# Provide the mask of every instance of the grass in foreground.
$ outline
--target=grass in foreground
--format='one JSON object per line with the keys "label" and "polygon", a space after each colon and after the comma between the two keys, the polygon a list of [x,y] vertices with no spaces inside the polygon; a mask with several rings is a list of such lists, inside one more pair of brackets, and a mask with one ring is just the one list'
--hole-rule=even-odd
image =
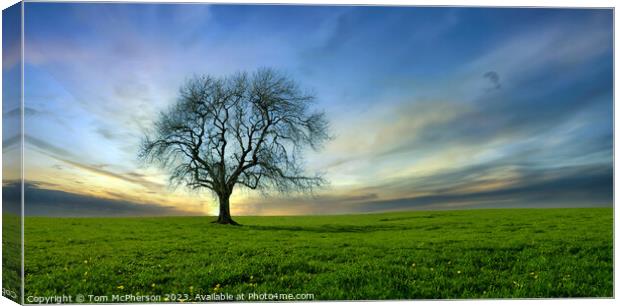
{"label": "grass in foreground", "polygon": [[16,302],[21,300],[20,293],[21,295],[21,220],[20,216],[11,213],[3,212],[2,217],[2,278],[3,296],[4,296]]}
{"label": "grass in foreground", "polygon": [[315,299],[425,299],[448,298],[575,297],[611,297],[613,293],[613,215],[611,207],[586,209],[513,209],[419,212],[334,216],[277,217],[237,217],[242,227],[211,224],[212,218],[204,217],[121,218],[49,218],[27,217],[25,221],[26,257],[25,296],[135,294],[188,294],[191,298],[197,294],[226,293],[312,293]]}

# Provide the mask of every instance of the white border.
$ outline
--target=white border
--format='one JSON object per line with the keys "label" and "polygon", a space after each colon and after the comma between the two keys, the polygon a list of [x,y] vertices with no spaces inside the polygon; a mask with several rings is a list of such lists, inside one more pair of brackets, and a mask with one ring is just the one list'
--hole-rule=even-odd
{"label": "white border", "polygon": [[[384,5],[407,6],[467,6],[504,7],[552,7],[575,8],[585,7],[590,8],[615,8],[615,1],[605,0],[512,0],[508,1],[496,0],[452,0],[448,1],[416,0],[297,0],[234,0],[230,1],[216,0],[205,1],[161,0],[139,1],[87,1],[58,0],[54,1],[36,0],[29,0],[28,2],[133,2],[166,3],[226,3],[249,4],[261,3],[266,4],[299,4],[322,5]],[[366,302],[374,304],[406,305],[404,304],[428,305],[440,303],[447,305],[459,304],[464,305],[520,305],[524,303],[534,303],[546,305],[581,305],[586,303],[592,305],[610,305],[615,304],[615,299],[589,299],[577,298],[575,299],[540,299],[472,300],[431,300],[387,301]],[[615,73],[617,65],[616,59],[616,33],[618,33],[618,26],[615,21],[615,10],[614,13],[614,119],[618,116],[620,112],[615,106],[615,94],[618,83]],[[616,234],[614,236],[614,297],[620,296],[620,290],[615,281],[617,277],[618,270],[615,265],[618,252],[617,246],[620,240]],[[616,175],[615,161],[618,155],[615,149],[615,144],[619,139],[614,120],[614,203],[616,193],[619,189],[620,183],[615,179]],[[18,2],[14,0],[9,1],[3,0],[0,4],[2,10]],[[616,232],[616,221],[620,217],[620,213],[614,207],[614,235]],[[310,302],[326,305],[337,305],[352,302]],[[0,297],[0,304],[14,303],[12,301],[4,297]],[[22,110],[23,108],[23,65],[22,61]],[[295,303],[277,303],[283,305],[293,305],[306,302],[297,302]],[[24,295],[24,278],[22,278],[22,299]],[[23,263],[23,242],[22,245],[22,276],[24,272]],[[152,304],[134,303],[131,305],[154,305]],[[227,303],[227,305],[241,305],[244,303]],[[22,32],[22,59],[23,55],[23,30]],[[22,5],[22,30],[24,20]],[[22,181],[23,179],[23,165],[24,161],[22,157]],[[22,221],[22,243],[23,241],[23,219]],[[2,154],[0,150],[0,167]],[[0,73],[0,84],[3,79]],[[2,120],[0,117],[0,133]],[[22,200],[22,216],[23,214],[23,198]],[[1,218],[0,220],[0,235],[1,233]],[[2,30],[0,21],[0,35]],[[22,119],[22,133],[23,131],[23,117]],[[174,303],[164,303],[169,305]]]}

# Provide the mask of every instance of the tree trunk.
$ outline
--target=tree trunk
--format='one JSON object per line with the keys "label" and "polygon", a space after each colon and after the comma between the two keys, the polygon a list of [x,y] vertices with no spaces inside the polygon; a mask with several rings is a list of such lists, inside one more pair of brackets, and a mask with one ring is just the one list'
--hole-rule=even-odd
{"label": "tree trunk", "polygon": [[233,220],[232,219],[230,213],[230,207],[229,202],[230,194],[221,194],[223,195],[218,195],[219,201],[219,216],[217,220],[212,223],[224,224],[239,225],[238,223]]}

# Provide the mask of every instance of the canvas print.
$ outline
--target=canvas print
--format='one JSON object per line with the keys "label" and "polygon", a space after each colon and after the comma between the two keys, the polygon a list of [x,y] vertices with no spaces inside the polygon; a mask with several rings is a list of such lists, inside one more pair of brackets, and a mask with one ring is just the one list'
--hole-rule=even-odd
{"label": "canvas print", "polygon": [[22,2],[3,11],[3,295],[19,303],[159,303],[243,301],[248,302],[283,301],[613,297],[613,8],[527,8],[167,3],[78,3]]}

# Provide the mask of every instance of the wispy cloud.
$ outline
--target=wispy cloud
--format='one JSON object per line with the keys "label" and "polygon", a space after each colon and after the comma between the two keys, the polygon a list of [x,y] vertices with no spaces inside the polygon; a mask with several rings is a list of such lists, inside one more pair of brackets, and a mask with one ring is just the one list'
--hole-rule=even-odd
{"label": "wispy cloud", "polygon": [[125,173],[118,173],[111,171],[105,169],[106,165],[86,164],[78,161],[81,160],[74,154],[64,149],[55,146],[32,136],[26,136],[25,139],[26,143],[32,145],[38,149],[43,153],[57,160],[81,169],[86,170],[95,174],[109,177],[121,180],[126,182],[140,185],[148,189],[155,190],[160,190],[165,189],[165,186],[161,184],[153,182],[133,172]]}

